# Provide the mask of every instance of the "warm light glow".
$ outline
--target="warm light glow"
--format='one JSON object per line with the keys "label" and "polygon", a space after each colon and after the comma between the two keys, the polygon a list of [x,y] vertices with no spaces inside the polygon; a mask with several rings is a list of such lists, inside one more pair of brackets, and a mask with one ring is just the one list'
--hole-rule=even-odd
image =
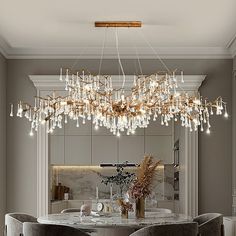
{"label": "warm light glow", "polygon": [[[52,133],[55,128],[62,128],[62,120],[66,124],[68,118],[76,121],[76,127],[80,127],[80,118],[83,125],[88,120],[92,120],[96,131],[99,126],[103,126],[110,130],[110,131],[119,138],[122,132],[126,131],[127,135],[135,133],[136,128],[146,128],[152,118],[154,121],[159,115],[161,118],[161,125],[168,126],[172,118],[176,121],[180,119],[181,125],[195,131],[201,126],[202,131],[205,126],[210,127],[210,115],[214,114],[213,109],[216,115],[222,115],[224,110],[224,116],[228,117],[226,106],[221,97],[212,102],[202,99],[200,95],[193,97],[189,95],[185,92],[181,93],[176,91],[177,86],[177,80],[174,74],[170,75],[168,74],[162,75],[156,74],[148,76],[135,76],[132,89],[129,94],[125,95],[122,90],[117,90],[112,87],[112,76],[93,76],[90,74],[79,76],[80,75],[69,75],[69,71],[67,68],[65,79],[65,86],[68,90],[68,96],[64,97],[58,97],[54,94],[45,98],[36,98],[34,107],[32,107],[25,103],[19,102],[16,116],[25,117],[31,122],[32,130],[37,130],[41,124],[47,123],[47,132]],[[10,109],[13,110],[13,105]]]}
{"label": "warm light glow", "polygon": [[43,125],[47,122],[44,120],[42,120],[41,123]]}
{"label": "warm light glow", "polygon": [[[52,165],[52,168],[56,170],[61,170],[65,169],[63,170],[69,169],[74,170],[79,169],[77,170],[84,169],[82,170],[89,169],[95,169],[95,170],[99,169],[101,170],[106,168],[108,169],[112,169],[116,170],[116,167],[108,167],[92,166],[62,166]],[[159,169],[164,169],[164,165],[160,165],[156,168]],[[137,169],[137,167],[125,167],[125,168],[133,170],[131,169]]]}

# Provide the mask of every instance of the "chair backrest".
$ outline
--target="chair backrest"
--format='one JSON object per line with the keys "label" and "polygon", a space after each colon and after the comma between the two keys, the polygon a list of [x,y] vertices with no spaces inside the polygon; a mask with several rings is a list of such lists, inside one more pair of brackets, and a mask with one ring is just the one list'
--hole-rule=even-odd
{"label": "chair backrest", "polygon": [[60,212],[63,213],[68,213],[79,212],[82,210],[79,208],[67,208],[69,209],[64,209]]}
{"label": "chair backrest", "polygon": [[199,227],[199,234],[202,236],[223,236],[224,234],[223,217],[221,214],[217,213],[206,213],[208,214],[203,214],[198,216],[193,219],[193,221],[198,223]]}
{"label": "chair backrest", "polygon": [[145,208],[146,212],[150,212],[165,213],[171,213],[173,212],[169,209],[161,208],[146,208],[146,210]]}
{"label": "chair backrest", "polygon": [[198,232],[198,227],[197,223],[193,222],[192,223],[172,224],[154,225],[143,228],[137,231],[130,235],[131,236],[153,236],[157,235],[166,236],[197,236]]}
{"label": "chair backrest", "polygon": [[33,223],[27,222],[23,224],[23,235],[26,236],[89,236],[88,234],[78,229],[72,227],[61,225],[57,225],[45,224]]}
{"label": "chair backrest", "polygon": [[8,236],[18,236],[23,234],[23,223],[26,222],[37,222],[37,219],[34,217],[30,215],[22,213],[10,213],[5,215],[5,235]]}

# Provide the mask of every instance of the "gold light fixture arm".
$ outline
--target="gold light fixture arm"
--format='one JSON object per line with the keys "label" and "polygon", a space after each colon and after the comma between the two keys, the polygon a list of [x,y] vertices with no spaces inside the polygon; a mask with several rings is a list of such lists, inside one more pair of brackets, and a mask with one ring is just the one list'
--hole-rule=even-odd
{"label": "gold light fixture arm", "polygon": [[96,21],[95,23],[95,27],[124,27],[131,28],[135,28],[139,27],[138,28],[142,27],[142,22],[140,21]]}

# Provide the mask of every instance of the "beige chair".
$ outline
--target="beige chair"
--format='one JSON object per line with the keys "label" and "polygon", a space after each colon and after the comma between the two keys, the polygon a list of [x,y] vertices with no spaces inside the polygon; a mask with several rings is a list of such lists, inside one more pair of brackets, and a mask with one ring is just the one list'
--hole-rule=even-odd
{"label": "beige chair", "polygon": [[224,232],[223,217],[221,214],[217,213],[206,213],[208,214],[203,214],[196,217],[195,217],[193,221],[198,223],[199,231],[199,235],[204,236],[224,236]]}
{"label": "beige chair", "polygon": [[67,208],[69,209],[64,209],[60,212],[63,213],[68,213],[79,212],[82,210],[79,208]]}
{"label": "beige chair", "polygon": [[163,236],[197,236],[198,232],[198,227],[197,223],[193,222],[193,223],[172,224],[154,225],[143,228],[137,231],[130,235],[131,236],[154,236],[158,235]]}
{"label": "beige chair", "polygon": [[23,224],[23,235],[26,236],[89,236],[88,234],[78,229],[72,227],[60,225],[43,224],[26,222],[26,223]]}
{"label": "beige chair", "polygon": [[22,213],[10,213],[5,215],[5,235],[8,236],[18,236],[23,235],[23,223],[26,222],[37,222],[37,219],[34,217],[33,216]]}

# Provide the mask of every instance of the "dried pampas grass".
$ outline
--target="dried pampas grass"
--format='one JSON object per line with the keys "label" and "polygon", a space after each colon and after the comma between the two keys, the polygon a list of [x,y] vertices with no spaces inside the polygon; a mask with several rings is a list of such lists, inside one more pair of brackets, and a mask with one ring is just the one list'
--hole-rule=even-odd
{"label": "dried pampas grass", "polygon": [[152,183],[156,172],[156,168],[160,165],[161,161],[155,161],[153,157],[151,156],[145,156],[143,160],[138,168],[137,173],[137,177],[133,182],[130,188],[130,194],[134,199],[138,199],[142,197],[146,197],[151,193]]}

